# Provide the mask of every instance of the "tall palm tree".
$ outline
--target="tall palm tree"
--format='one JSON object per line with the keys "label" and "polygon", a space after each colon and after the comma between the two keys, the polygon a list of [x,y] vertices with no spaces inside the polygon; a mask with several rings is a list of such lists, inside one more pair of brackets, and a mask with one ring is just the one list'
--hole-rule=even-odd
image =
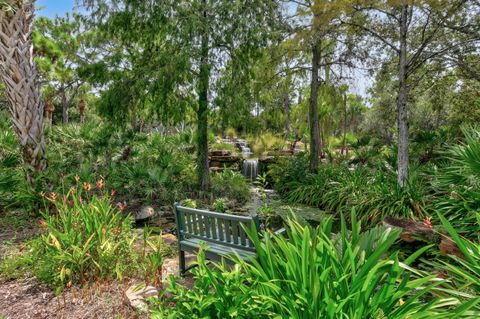
{"label": "tall palm tree", "polygon": [[45,144],[43,128],[43,115],[44,107],[40,95],[39,87],[37,81],[37,73],[33,55],[32,32],[35,0],[0,0],[0,49],[1,77],[4,83],[13,125],[16,134],[21,148],[24,165],[28,181],[34,186],[36,176],[46,168],[45,151]]}

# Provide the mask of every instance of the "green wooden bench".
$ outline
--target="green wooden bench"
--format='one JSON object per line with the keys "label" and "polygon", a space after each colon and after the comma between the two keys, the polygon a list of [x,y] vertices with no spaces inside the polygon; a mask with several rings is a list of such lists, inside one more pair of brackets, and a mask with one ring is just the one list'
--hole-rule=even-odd
{"label": "green wooden bench", "polygon": [[234,254],[238,254],[241,258],[247,261],[251,258],[256,258],[256,249],[241,225],[251,228],[253,223],[260,230],[258,216],[248,217],[219,213],[180,206],[175,203],[174,207],[177,230],[179,261],[180,275],[182,275],[187,271],[185,263],[185,252],[197,252],[202,242],[207,244],[208,248],[205,253],[207,259],[219,261],[224,257]]}

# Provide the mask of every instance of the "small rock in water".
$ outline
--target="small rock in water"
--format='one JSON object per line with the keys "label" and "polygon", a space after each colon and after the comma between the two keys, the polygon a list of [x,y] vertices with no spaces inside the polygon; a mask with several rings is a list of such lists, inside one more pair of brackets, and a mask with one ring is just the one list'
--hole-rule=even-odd
{"label": "small rock in water", "polygon": [[155,210],[150,206],[145,206],[141,208],[141,210],[135,213],[135,220],[136,222],[143,221],[147,220],[155,216]]}
{"label": "small rock in water", "polygon": [[131,306],[133,308],[143,312],[148,312],[148,307],[145,299],[149,297],[155,297],[159,294],[156,288],[151,286],[133,285],[125,292],[125,294],[129,301]]}

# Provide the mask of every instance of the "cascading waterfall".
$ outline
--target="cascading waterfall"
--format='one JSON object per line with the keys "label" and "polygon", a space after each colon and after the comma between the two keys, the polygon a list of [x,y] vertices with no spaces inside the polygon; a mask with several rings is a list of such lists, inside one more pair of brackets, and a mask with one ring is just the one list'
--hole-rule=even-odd
{"label": "cascading waterfall", "polygon": [[259,172],[258,167],[258,159],[245,159],[243,162],[243,173],[247,178],[251,180],[255,180],[257,177]]}

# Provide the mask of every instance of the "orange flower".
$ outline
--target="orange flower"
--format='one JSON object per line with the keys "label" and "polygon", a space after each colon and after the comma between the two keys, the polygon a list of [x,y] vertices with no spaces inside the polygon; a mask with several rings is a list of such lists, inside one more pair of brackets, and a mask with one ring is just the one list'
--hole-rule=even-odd
{"label": "orange flower", "polygon": [[82,204],[83,206],[83,201],[81,197],[79,197],[78,200],[81,206]]}
{"label": "orange flower", "polygon": [[40,219],[39,222],[41,224],[42,228],[46,228],[47,226],[47,224],[44,220]]}
{"label": "orange flower", "polygon": [[67,199],[66,195],[63,195],[63,204],[65,205],[67,201]]}
{"label": "orange flower", "polygon": [[101,179],[97,181],[96,184],[97,188],[101,191],[102,191],[105,185],[105,181],[102,179]]}
{"label": "orange flower", "polygon": [[120,211],[123,211],[126,207],[126,203],[124,202],[125,203],[118,202],[117,205]]}
{"label": "orange flower", "polygon": [[116,194],[116,190],[114,189],[112,189],[110,194],[113,198]]}
{"label": "orange flower", "polygon": [[431,217],[429,215],[424,221],[424,222],[429,229],[432,229],[431,221]]}
{"label": "orange flower", "polygon": [[77,175],[75,175],[75,180],[77,185],[79,182],[79,176]]}
{"label": "orange flower", "polygon": [[52,202],[56,201],[58,197],[58,194],[54,192],[51,192],[49,195],[49,197],[47,197],[48,200]]}
{"label": "orange flower", "polygon": [[83,185],[83,189],[88,192],[92,189],[92,185],[89,183],[84,182]]}
{"label": "orange flower", "polygon": [[41,191],[40,193],[39,191],[39,194],[42,198],[46,196],[45,192]]}

